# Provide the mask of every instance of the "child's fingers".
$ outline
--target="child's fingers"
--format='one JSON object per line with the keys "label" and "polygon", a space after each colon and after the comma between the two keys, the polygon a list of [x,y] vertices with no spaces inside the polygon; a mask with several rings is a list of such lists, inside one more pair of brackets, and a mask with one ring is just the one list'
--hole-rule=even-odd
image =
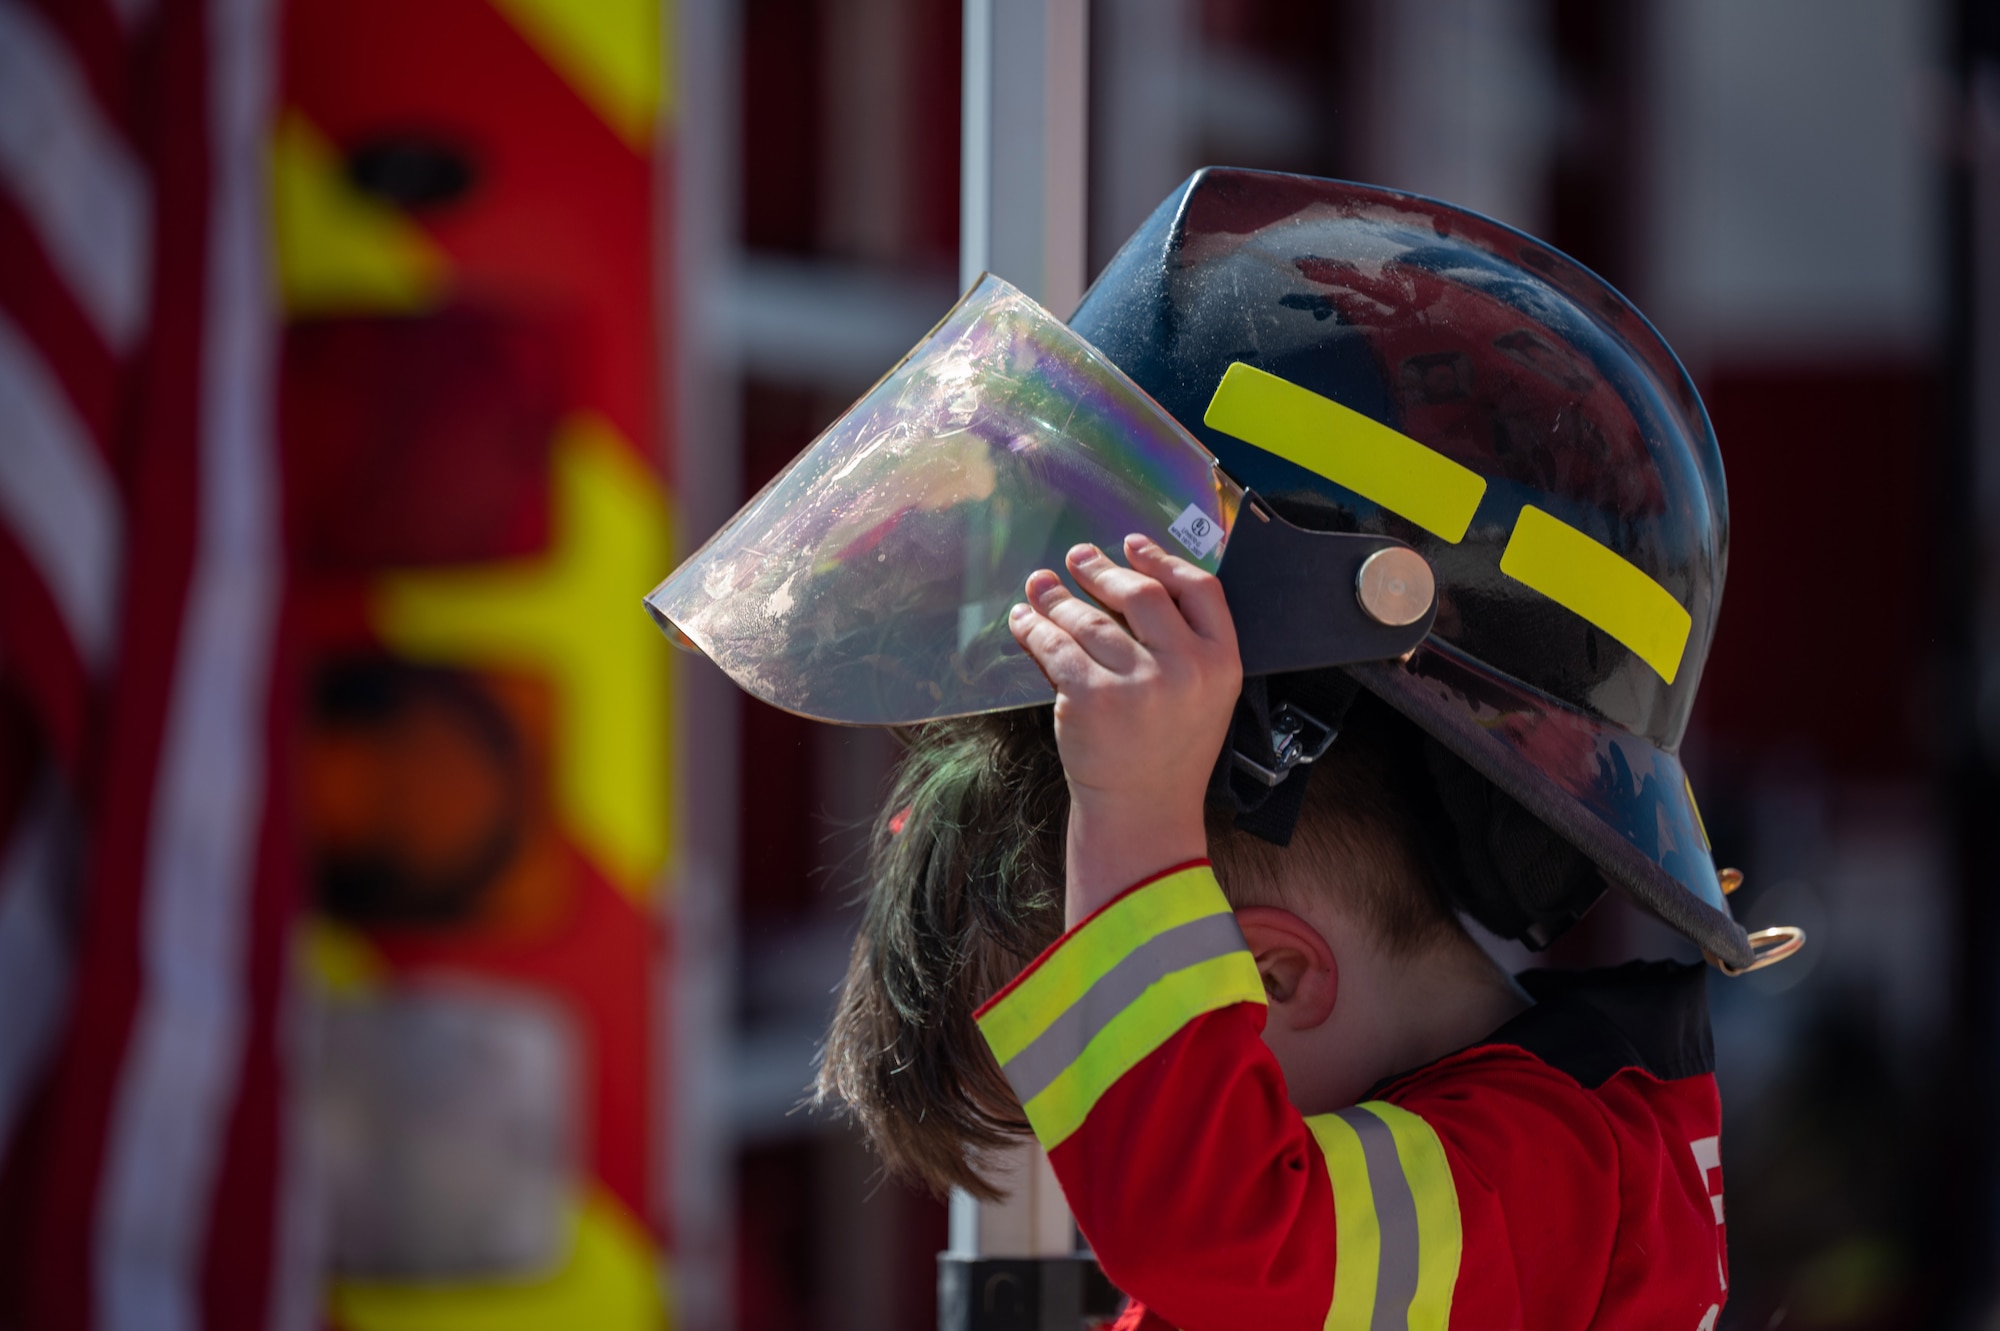
{"label": "child's fingers", "polygon": [[1232,618],[1219,579],[1195,564],[1173,555],[1145,536],[1134,533],[1125,540],[1126,552],[1134,567],[1156,579],[1176,601],[1187,624],[1202,638],[1235,647],[1236,637]]}
{"label": "child's fingers", "polygon": [[1073,595],[1053,572],[1040,569],[1027,580],[1027,591],[1030,602],[1038,612],[1058,625],[1095,661],[1115,673],[1127,674],[1140,664],[1142,649],[1130,633],[1105,611]]}
{"label": "child's fingers", "polygon": [[1123,618],[1135,639],[1149,648],[1169,647],[1186,640],[1191,631],[1173,597],[1154,575],[1121,566],[1092,545],[1078,545],[1069,552],[1067,563],[1083,589],[1113,613]]}
{"label": "child's fingers", "polygon": [[1010,613],[1009,628],[1016,640],[1037,664],[1057,692],[1076,693],[1086,685],[1095,666],[1087,652],[1058,624],[1037,612],[1030,604],[1017,604]]}

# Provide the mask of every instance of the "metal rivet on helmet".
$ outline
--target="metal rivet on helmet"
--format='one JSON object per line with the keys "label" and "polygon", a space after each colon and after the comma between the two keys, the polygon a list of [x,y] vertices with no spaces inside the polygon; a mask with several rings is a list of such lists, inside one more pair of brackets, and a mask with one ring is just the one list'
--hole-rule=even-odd
{"label": "metal rivet on helmet", "polygon": [[1379,623],[1390,626],[1400,626],[1415,623],[1429,611],[1435,596],[1435,582],[1429,563],[1413,550],[1402,548],[1388,548],[1377,552],[1362,563],[1357,580],[1357,596],[1364,610]]}

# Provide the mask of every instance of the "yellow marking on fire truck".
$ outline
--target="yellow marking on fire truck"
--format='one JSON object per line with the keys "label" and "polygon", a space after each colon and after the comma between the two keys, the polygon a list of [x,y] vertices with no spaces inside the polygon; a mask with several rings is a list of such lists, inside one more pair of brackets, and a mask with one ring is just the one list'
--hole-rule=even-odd
{"label": "yellow marking on fire truck", "polygon": [[608,421],[586,412],[559,425],[552,453],[553,514],[550,551],[540,557],[463,569],[401,573],[383,579],[374,598],[374,619],[386,643],[412,659],[475,667],[517,668],[546,677],[556,690],[555,797],[562,825],[621,888],[643,899],[669,852],[669,651],[637,599],[661,567],[671,564],[670,516],[657,479]]}
{"label": "yellow marking on fire truck", "polygon": [[578,91],[592,107],[632,148],[648,152],[654,133],[654,121],[663,105],[672,106],[662,75],[666,60],[662,45],[663,28],[671,32],[671,23],[663,24],[659,0],[494,0],[497,7],[560,75]]}
{"label": "yellow marking on fire truck", "polygon": [[271,144],[271,181],[279,287],[286,312],[292,316],[350,313],[408,313],[432,307],[449,279],[449,261],[428,234],[393,207],[367,195],[348,182],[336,147],[308,120],[294,109],[283,112]]}
{"label": "yellow marking on fire truck", "polygon": [[551,1328],[589,1328],[593,1331],[662,1331],[668,1324],[657,1277],[657,1242],[615,1197],[596,1188],[575,1209],[569,1223],[569,1239],[561,1264],[551,1271],[489,1281],[332,1282],[329,1298],[332,1323],[348,1331],[547,1331]]}

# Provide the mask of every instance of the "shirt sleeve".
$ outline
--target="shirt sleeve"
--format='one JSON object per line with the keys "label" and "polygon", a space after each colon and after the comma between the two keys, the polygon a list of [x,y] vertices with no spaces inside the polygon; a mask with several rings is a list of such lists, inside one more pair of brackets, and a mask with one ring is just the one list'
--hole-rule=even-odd
{"label": "shirt sleeve", "polygon": [[1290,1105],[1280,1069],[1259,1036],[1266,1012],[1263,984],[1209,865],[1196,862],[1134,887],[1064,936],[977,1014],[980,1025],[1053,1164],[1082,1230],[1111,1280],[1182,1331],[1244,1327],[1361,1328],[1389,1325],[1442,1329],[1449,1327],[1464,1247],[1459,1198],[1443,1142],[1419,1114],[1379,1101],[1308,1119]]}

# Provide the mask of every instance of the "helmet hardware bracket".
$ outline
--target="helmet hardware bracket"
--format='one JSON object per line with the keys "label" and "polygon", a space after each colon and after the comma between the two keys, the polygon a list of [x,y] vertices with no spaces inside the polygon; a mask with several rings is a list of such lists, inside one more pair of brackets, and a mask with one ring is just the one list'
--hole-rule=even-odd
{"label": "helmet hardware bracket", "polygon": [[1295,768],[1313,763],[1325,754],[1339,734],[1339,728],[1320,720],[1294,703],[1284,702],[1273,711],[1270,718],[1271,751],[1276,757],[1276,765],[1267,767],[1239,750],[1230,750],[1236,767],[1269,788],[1277,788]]}
{"label": "helmet hardware bracket", "polygon": [[1396,551],[1389,561],[1377,561],[1374,572],[1386,562],[1406,570],[1425,563],[1417,552],[1394,538],[1370,534],[1316,531],[1296,526],[1276,514],[1253,492],[1245,491],[1242,514],[1232,528],[1218,575],[1234,619],[1245,677],[1272,675],[1402,657],[1422,642],[1436,618],[1436,595],[1406,623],[1386,623],[1371,611],[1360,592],[1364,565],[1381,552]]}

